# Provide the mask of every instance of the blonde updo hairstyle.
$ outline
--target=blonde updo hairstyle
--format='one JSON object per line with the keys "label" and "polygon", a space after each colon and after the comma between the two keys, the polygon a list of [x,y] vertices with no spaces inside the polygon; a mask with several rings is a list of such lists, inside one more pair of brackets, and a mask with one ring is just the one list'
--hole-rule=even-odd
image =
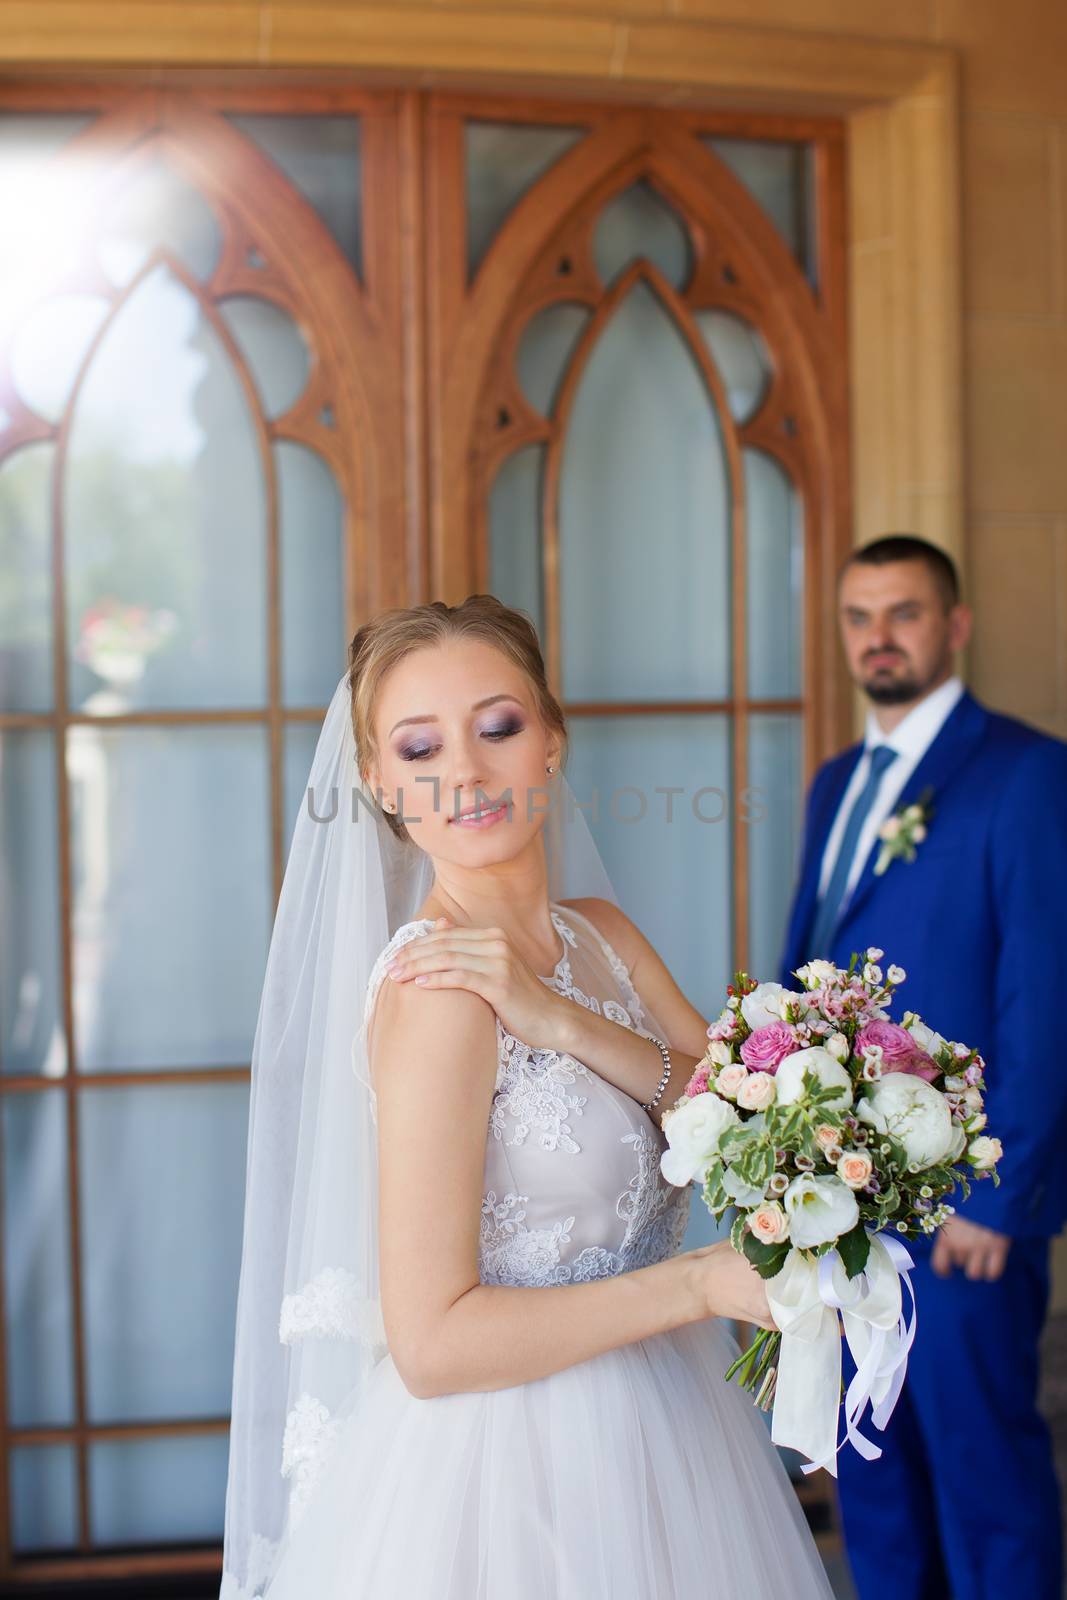
{"label": "blonde updo hairstyle", "polygon": [[[568,745],[565,720],[560,704],[548,686],[542,653],[534,626],[525,613],[507,606],[491,594],[472,594],[456,607],[437,601],[410,608],[397,608],[382,612],[357,630],[348,649],[351,712],[360,778],[369,785],[368,773],[379,760],[373,720],[379,687],[390,670],[414,650],[456,638],[471,638],[496,648],[525,674],[533,691],[534,705],[546,730],[560,735],[562,767]],[[411,837],[399,816],[384,810],[380,811],[397,839],[405,841]]]}

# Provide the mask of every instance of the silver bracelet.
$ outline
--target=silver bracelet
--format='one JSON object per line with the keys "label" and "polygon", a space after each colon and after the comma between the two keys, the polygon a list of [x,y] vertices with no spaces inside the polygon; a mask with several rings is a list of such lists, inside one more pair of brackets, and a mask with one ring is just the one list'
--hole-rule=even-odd
{"label": "silver bracelet", "polygon": [[668,1048],[664,1041],[650,1035],[646,1035],[657,1047],[663,1059],[664,1067],[657,1089],[650,1101],[642,1104],[642,1108],[648,1113],[655,1108],[664,1093],[672,1071],[672,1064]]}

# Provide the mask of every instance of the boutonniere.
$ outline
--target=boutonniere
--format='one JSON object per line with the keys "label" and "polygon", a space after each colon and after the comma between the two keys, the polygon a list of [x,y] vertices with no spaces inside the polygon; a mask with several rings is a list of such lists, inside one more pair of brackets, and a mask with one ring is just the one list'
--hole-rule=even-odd
{"label": "boutonniere", "polygon": [[916,859],[918,846],[925,839],[933,812],[932,801],[933,789],[926,789],[916,802],[899,808],[884,821],[879,830],[881,848],[873,870],[876,875],[882,875],[894,859],[902,859],[910,863]]}

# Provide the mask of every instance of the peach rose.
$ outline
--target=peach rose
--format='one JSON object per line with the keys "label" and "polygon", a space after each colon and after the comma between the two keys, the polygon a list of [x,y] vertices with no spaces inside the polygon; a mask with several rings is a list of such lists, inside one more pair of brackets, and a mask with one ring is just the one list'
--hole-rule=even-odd
{"label": "peach rose", "polygon": [[764,1244],[773,1245],[781,1242],[787,1238],[789,1233],[789,1219],[782,1206],[775,1201],[766,1203],[748,1215],[747,1224],[754,1237]]}
{"label": "peach rose", "polygon": [[841,1130],[830,1125],[820,1125],[816,1130],[815,1134],[816,1142],[823,1151],[830,1149],[839,1142],[841,1135]]}
{"label": "peach rose", "polygon": [[869,1181],[873,1171],[873,1161],[868,1151],[863,1149],[843,1152],[836,1164],[836,1173],[850,1189],[857,1190],[862,1189]]}
{"label": "peach rose", "polygon": [[719,1072],[715,1082],[715,1088],[720,1095],[729,1100],[736,1099],[741,1086],[748,1077],[748,1070],[742,1065],[733,1064],[725,1067]]}
{"label": "peach rose", "polygon": [[749,1073],[737,1092],[737,1104],[742,1108],[755,1111],[764,1111],[775,1102],[776,1092],[774,1077],[769,1072],[758,1071]]}

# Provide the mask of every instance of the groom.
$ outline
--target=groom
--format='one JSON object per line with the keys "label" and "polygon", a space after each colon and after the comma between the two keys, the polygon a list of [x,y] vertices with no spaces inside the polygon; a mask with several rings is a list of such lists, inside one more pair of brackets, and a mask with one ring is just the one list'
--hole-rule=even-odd
{"label": "groom", "polygon": [[[866,1430],[884,1453],[868,1463],[848,1446],[838,1456],[840,1498],[846,1543],[860,1600],[1060,1600],[1062,1580],[1058,1490],[1047,1428],[1037,1411],[1038,1349],[1049,1293],[1049,1246],[1067,1214],[1067,1164],[1062,1143],[1067,1103],[1067,1048],[1057,1020],[1067,1001],[1067,745],[977,703],[953,672],[953,654],[967,643],[971,625],[951,559],[919,538],[890,535],[853,552],[839,579],[839,621],[849,671],[869,703],[865,737],[817,771],[808,800],[802,865],[787,936],[782,981],[809,958],[826,957],[841,965],[873,945],[906,970],[896,1009],[912,1009],[944,1036],[977,1047],[986,1060],[988,1132],[1004,1142],[1000,1188],[981,1180],[935,1240],[910,1241],[919,1323],[903,1391],[887,1431]],[[925,836],[914,840],[915,860],[896,855],[879,874],[880,825],[916,801],[923,806]]]}

